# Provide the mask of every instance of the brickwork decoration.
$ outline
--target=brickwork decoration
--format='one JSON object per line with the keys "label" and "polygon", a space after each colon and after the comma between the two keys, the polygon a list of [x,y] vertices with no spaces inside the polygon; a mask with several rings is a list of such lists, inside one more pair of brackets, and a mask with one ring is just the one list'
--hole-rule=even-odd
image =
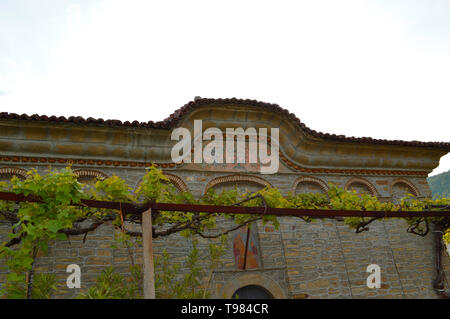
{"label": "brickwork decoration", "polygon": [[82,168],[84,169],[76,169],[73,171],[74,175],[78,178],[84,178],[88,179],[89,178],[94,178],[102,180],[108,177],[106,174],[100,171],[91,169],[86,169]]}
{"label": "brickwork decoration", "polygon": [[249,182],[259,184],[263,186],[263,187],[268,186],[272,186],[269,182],[264,179],[260,177],[249,175],[241,175],[233,174],[235,175],[230,175],[217,177],[208,182],[205,188],[204,193],[206,193],[208,189],[220,184],[232,182]]}
{"label": "brickwork decoration", "polygon": [[402,185],[402,184],[407,186],[411,191],[413,195],[419,197],[420,195],[419,191],[415,185],[408,180],[404,178],[397,178],[392,181],[390,187],[390,192],[393,196],[394,186],[399,184]]}
{"label": "brickwork decoration", "polygon": [[324,194],[328,194],[328,187],[326,183],[320,179],[315,177],[309,176],[302,176],[298,178],[297,178],[294,183],[292,187],[292,193],[295,194],[299,185],[307,183],[308,184],[312,184],[314,185],[321,190]]}
{"label": "brickwork decoration", "polygon": [[21,178],[25,179],[27,176],[27,171],[24,169],[16,167],[4,167],[0,168],[0,176],[11,177],[15,175],[20,178]]}
{"label": "brickwork decoration", "polygon": [[165,172],[164,171],[164,176],[166,176],[175,187],[182,192],[188,192],[188,188],[184,182],[181,178],[175,175]]}
{"label": "brickwork decoration", "polygon": [[240,288],[245,287],[251,285],[259,286],[263,288],[269,292],[274,298],[279,299],[284,299],[288,297],[284,289],[276,281],[262,273],[253,271],[249,273],[242,272],[238,273],[225,284],[221,292],[215,297],[220,298],[229,298]]}
{"label": "brickwork decoration", "polygon": [[[178,191],[184,192],[188,192],[189,190],[188,186],[186,184],[181,177],[178,176],[170,173],[164,172],[163,171],[163,175],[168,178],[170,183],[174,185]],[[136,191],[140,185],[143,179],[139,178],[134,187],[134,191]]]}
{"label": "brickwork decoration", "polygon": [[119,161],[96,159],[75,159],[77,158],[70,159],[66,158],[46,157],[40,157],[32,156],[34,157],[22,156],[0,156],[0,161],[18,163],[18,162],[27,163],[44,163],[55,164],[57,163],[62,164],[93,165],[111,167],[149,167],[154,165],[159,168],[173,168],[181,165],[178,163],[166,163],[148,162],[126,161]]}
{"label": "brickwork decoration", "polygon": [[343,189],[350,190],[354,187],[356,188],[357,192],[362,188],[362,189],[366,189],[369,191],[370,195],[378,197],[379,195],[376,189],[370,182],[363,178],[357,177],[352,177],[346,184]]}

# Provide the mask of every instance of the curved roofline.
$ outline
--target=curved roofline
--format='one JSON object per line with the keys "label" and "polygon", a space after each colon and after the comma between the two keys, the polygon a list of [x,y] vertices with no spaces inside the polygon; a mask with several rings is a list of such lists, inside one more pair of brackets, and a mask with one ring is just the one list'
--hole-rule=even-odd
{"label": "curved roofline", "polygon": [[370,137],[348,137],[344,135],[339,135],[320,132],[310,129],[296,117],[296,115],[281,107],[277,104],[262,102],[255,100],[231,98],[222,99],[204,98],[195,98],[195,100],[187,103],[178,109],[165,119],[157,122],[152,121],[144,122],[134,121],[132,122],[128,121],[96,119],[90,117],[86,119],[79,116],[64,117],[50,116],[34,114],[30,116],[26,114],[18,115],[19,114],[4,112],[0,113],[0,120],[26,120],[62,123],[87,124],[126,127],[139,127],[161,129],[174,129],[187,115],[198,107],[210,104],[236,105],[260,107],[285,116],[295,123],[304,132],[311,136],[333,141],[374,144],[420,147],[425,147],[446,150],[450,150],[450,142],[430,142],[374,139]]}

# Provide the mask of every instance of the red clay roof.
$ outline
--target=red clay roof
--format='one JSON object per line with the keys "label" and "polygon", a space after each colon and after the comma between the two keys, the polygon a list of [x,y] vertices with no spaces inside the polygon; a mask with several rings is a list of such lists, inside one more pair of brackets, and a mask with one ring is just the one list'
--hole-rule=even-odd
{"label": "red clay roof", "polygon": [[318,132],[309,128],[303,123],[292,113],[276,104],[267,103],[254,100],[233,98],[229,99],[219,99],[198,98],[184,105],[162,121],[155,122],[151,121],[146,122],[132,121],[134,122],[114,120],[95,119],[91,117],[87,118],[72,116],[68,118],[62,116],[58,117],[54,116],[39,115],[35,114],[30,116],[25,114],[19,115],[14,113],[0,112],[0,119],[44,121],[48,122],[63,123],[86,124],[114,126],[129,127],[142,127],[164,129],[173,129],[189,113],[196,108],[202,105],[214,104],[254,106],[270,110],[276,113],[283,114],[298,124],[301,129],[312,136],[334,141],[364,143],[390,145],[397,145],[419,147],[425,147],[446,150],[450,150],[450,142],[429,142],[411,141],[376,139],[368,137],[348,137],[340,135]]}

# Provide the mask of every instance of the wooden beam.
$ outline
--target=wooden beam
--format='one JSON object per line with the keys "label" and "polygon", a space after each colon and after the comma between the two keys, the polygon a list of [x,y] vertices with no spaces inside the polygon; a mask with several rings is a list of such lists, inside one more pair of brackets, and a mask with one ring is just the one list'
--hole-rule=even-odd
{"label": "wooden beam", "polygon": [[153,254],[152,239],[152,218],[151,209],[148,209],[143,213],[142,218],[142,235],[143,245],[144,283],[144,299],[155,299],[155,287],[154,264]]}

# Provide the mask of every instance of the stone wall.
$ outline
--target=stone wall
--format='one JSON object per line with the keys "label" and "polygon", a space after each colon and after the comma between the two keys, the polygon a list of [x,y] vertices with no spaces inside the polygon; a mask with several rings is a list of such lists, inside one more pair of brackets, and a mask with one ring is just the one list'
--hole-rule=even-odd
{"label": "stone wall", "polygon": [[[209,290],[213,297],[229,297],[238,288],[251,284],[263,286],[276,297],[291,298],[301,295],[316,298],[438,298],[432,287],[434,273],[433,245],[431,235],[424,238],[406,233],[406,223],[401,220],[378,221],[370,225],[370,231],[357,234],[341,221],[330,219],[307,223],[296,217],[282,217],[279,229],[258,222],[252,230],[256,232],[261,258],[261,267],[244,271],[236,268],[233,253],[232,242],[228,243],[226,254],[222,257],[222,264],[215,272]],[[309,183],[307,189],[319,190],[330,181],[342,187],[351,187],[353,178],[361,191],[365,187],[383,199],[391,198],[397,184],[404,185],[421,198],[429,196],[430,192],[425,177],[372,176],[316,175],[312,176],[296,174],[256,175],[249,179],[243,175],[226,174],[212,170],[193,171],[180,169],[166,170],[181,179],[193,194],[200,195],[204,193],[209,182],[214,180],[225,183],[235,183],[241,186],[258,184],[259,178],[285,192],[302,190],[302,182]],[[114,233],[112,225],[106,224],[86,236],[85,242],[82,236],[71,236],[69,241],[59,241],[52,243],[48,256],[39,256],[36,263],[36,271],[57,274],[59,290],[56,298],[74,298],[80,291],[68,289],[65,284],[67,277],[66,266],[73,263],[80,265],[82,273],[82,291],[86,291],[105,267],[112,265],[121,273],[127,274],[130,261],[126,248],[112,248]],[[167,249],[174,262],[183,263],[192,245],[191,241],[175,234],[154,240],[155,256],[161,255],[163,249]],[[101,168],[94,168],[107,176],[116,175],[126,180],[131,187],[136,188],[144,172],[143,168]],[[374,263],[381,267],[382,288],[369,290],[366,285],[367,266]],[[142,247],[131,250],[135,263],[142,263]],[[0,227],[0,240],[5,241],[9,226],[3,223]],[[200,250],[204,254],[208,240],[198,238]],[[44,173],[48,167],[43,165],[35,165],[40,173]],[[0,269],[0,284],[4,282],[5,272]],[[311,183],[315,178],[322,182],[311,188]],[[450,271],[449,261],[445,259],[446,273]],[[225,175],[229,177],[221,179]]]}

